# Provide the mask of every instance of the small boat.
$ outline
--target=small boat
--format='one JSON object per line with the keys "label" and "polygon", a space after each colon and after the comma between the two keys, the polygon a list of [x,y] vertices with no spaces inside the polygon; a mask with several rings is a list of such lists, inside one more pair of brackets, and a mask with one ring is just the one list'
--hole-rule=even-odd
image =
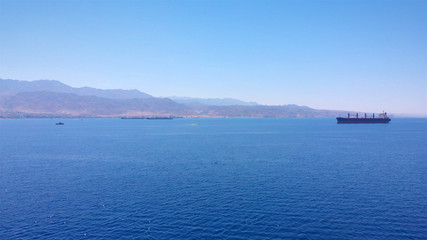
{"label": "small boat", "polygon": [[64,123],[62,122],[57,122],[56,125],[64,125]]}

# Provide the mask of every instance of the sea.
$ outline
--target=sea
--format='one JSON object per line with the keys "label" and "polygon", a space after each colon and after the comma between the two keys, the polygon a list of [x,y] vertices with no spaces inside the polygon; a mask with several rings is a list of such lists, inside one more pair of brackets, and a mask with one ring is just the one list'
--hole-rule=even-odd
{"label": "sea", "polygon": [[[285,239],[427,239],[427,119],[393,118],[389,124],[337,124],[334,118],[278,119],[214,119],[179,118],[171,120],[118,119],[0,119],[0,239]],[[55,125],[60,121],[65,125]]]}

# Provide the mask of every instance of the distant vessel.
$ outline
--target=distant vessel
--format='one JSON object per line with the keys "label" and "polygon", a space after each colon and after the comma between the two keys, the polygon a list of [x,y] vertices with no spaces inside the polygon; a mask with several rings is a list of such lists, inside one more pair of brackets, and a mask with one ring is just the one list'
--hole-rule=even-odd
{"label": "distant vessel", "polygon": [[64,123],[62,122],[57,122],[56,125],[64,125]]}
{"label": "distant vessel", "polygon": [[151,120],[156,119],[172,119],[175,117],[164,117],[156,116],[158,117],[154,116],[156,117],[121,117],[121,119],[147,119]]}
{"label": "distant vessel", "polygon": [[169,119],[173,119],[173,117],[148,117],[145,119],[152,120],[156,120]]}
{"label": "distant vessel", "polygon": [[146,119],[146,117],[121,117],[121,119]]}
{"label": "distant vessel", "polygon": [[365,112],[364,117],[359,117],[358,113],[355,115],[351,116],[349,112],[348,116],[346,118],[344,117],[337,117],[337,122],[338,124],[342,124],[361,123],[388,123],[392,120],[387,116],[387,113],[386,112],[382,112],[378,117],[375,117],[375,114],[372,114],[372,117],[368,117],[366,113]]}

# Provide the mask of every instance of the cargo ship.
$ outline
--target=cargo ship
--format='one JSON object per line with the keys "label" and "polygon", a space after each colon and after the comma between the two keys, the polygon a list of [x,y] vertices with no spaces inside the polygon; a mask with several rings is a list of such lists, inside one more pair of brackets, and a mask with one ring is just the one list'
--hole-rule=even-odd
{"label": "cargo ship", "polygon": [[362,123],[388,123],[392,120],[387,116],[387,113],[386,112],[382,112],[377,118],[374,113],[372,116],[367,116],[366,112],[361,118],[358,113],[355,115],[350,115],[350,112],[347,117],[337,117],[337,123],[339,124],[343,124]]}

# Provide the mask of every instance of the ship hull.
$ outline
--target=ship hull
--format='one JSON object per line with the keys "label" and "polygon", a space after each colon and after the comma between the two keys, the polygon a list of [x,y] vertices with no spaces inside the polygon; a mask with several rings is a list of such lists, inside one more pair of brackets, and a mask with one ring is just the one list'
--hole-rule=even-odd
{"label": "ship hull", "polygon": [[389,118],[342,118],[338,117],[337,119],[337,123],[340,124],[353,124],[370,123],[388,123],[392,120]]}

